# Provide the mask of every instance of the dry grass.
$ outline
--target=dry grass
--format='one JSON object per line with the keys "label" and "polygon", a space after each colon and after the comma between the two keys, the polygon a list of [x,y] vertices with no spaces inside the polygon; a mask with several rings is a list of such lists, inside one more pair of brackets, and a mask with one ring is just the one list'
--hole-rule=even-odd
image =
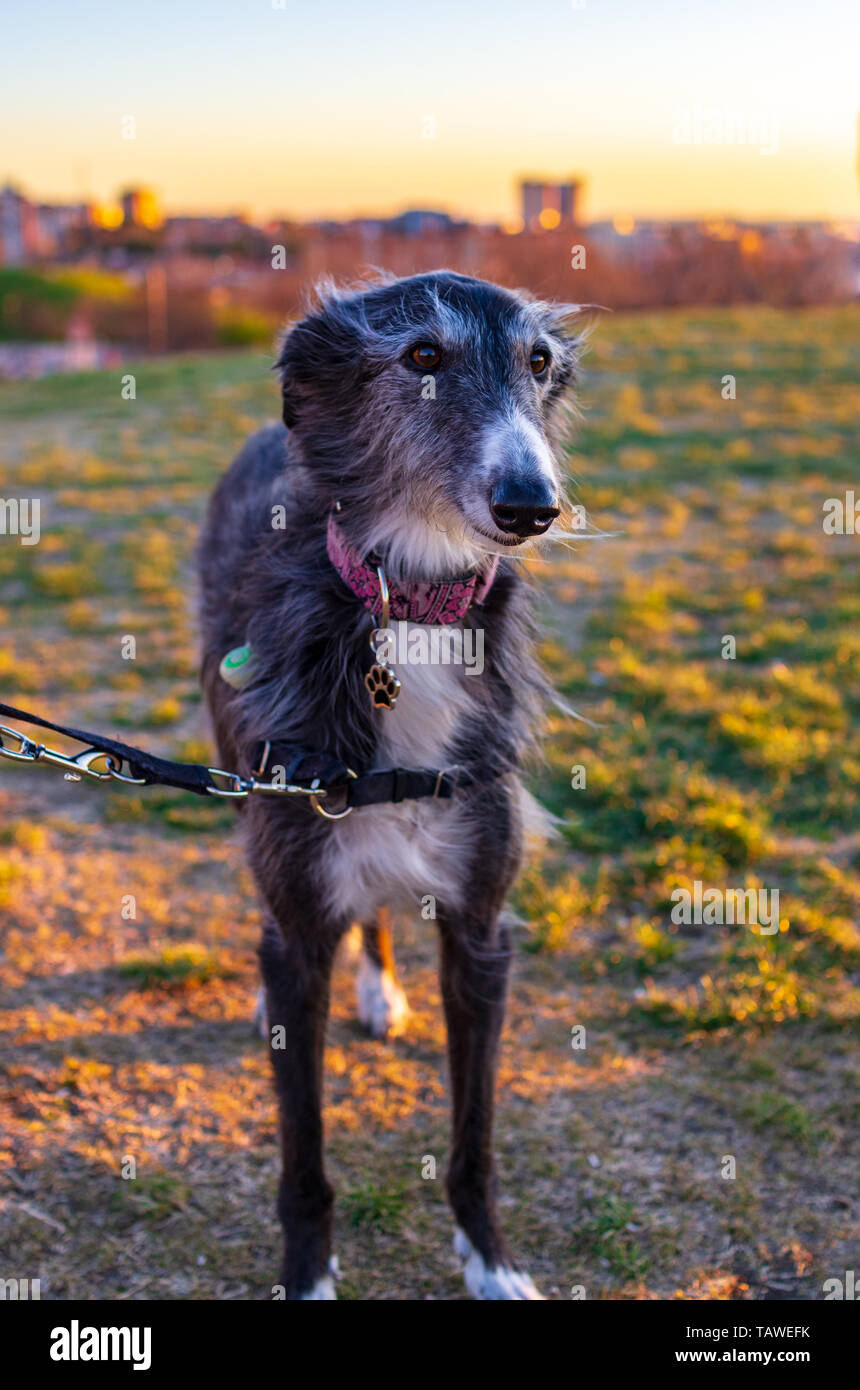
{"label": "dry grass", "polygon": [[[546,658],[566,696],[597,728],[557,717],[533,788],[561,819],[560,836],[517,891],[522,928],[500,1077],[498,1139],[505,1223],[516,1255],[555,1297],[583,1284],[589,1298],[819,1298],[823,1280],[856,1266],[856,1089],[860,744],[860,537],[822,534],[821,502],[856,485],[856,310],[785,316],[762,310],[617,318],[597,331],[586,384],[587,428],[571,466],[594,521],[620,538],[558,551],[535,572],[546,596]],[[47,770],[0,769],[0,878],[2,1029],[0,1276],[41,1277],[47,1297],[268,1298],[278,1268],[274,1110],[264,1046],[251,1032],[258,913],[225,808],[170,793],[72,786]],[[35,549],[0,540],[0,696],[90,726],[113,727],[174,756],[203,757],[207,748],[195,685],[190,559],[204,494],[242,436],[276,408],[263,359],[242,355],[141,365],[135,403],[122,402],[113,375],[4,387],[4,495],[41,497],[43,542]],[[339,1192],[337,1240],[346,1298],[460,1298],[442,1182],[448,1139],[443,1043],[432,924],[417,920],[403,928],[398,955],[415,1016],[406,1037],[385,1048],[364,1039],[353,1018],[350,962],[338,966],[328,1052],[327,1121],[331,1172]],[[778,886],[787,928],[771,938],[740,928],[676,928],[668,915],[672,888],[698,879],[719,886]],[[721,400],[724,373],[737,374],[738,400]],[[137,637],[137,661],[121,660],[122,635]],[[724,634],[737,636],[737,661],[720,659]],[[587,787],[570,788],[571,765],[586,766]],[[587,1050],[570,1048],[573,1026],[587,1027]],[[720,1177],[725,1155],[736,1157],[736,1179]],[[422,1178],[426,1155],[437,1159],[438,1179]]]}

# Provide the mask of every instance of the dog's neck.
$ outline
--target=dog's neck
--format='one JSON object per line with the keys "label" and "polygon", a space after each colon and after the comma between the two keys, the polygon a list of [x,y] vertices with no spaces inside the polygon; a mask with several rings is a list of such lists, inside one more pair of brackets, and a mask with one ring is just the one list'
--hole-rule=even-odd
{"label": "dog's neck", "polygon": [[350,503],[341,508],[335,503],[337,524],[353,548],[363,556],[376,556],[384,563],[388,576],[406,583],[444,580],[487,567],[494,556],[480,547],[455,518],[429,520],[394,505],[370,513]]}
{"label": "dog's neck", "polygon": [[381,574],[386,580],[390,593],[389,616],[394,619],[433,624],[449,624],[462,621],[471,606],[483,604],[495,578],[498,561],[496,556],[484,556],[482,564],[441,577],[405,579],[400,575],[389,574],[390,549],[381,547],[364,554],[352,544],[339,523],[338,515],[332,510],[327,523],[327,551],[329,559],[343,581],[378,620],[384,620]]}

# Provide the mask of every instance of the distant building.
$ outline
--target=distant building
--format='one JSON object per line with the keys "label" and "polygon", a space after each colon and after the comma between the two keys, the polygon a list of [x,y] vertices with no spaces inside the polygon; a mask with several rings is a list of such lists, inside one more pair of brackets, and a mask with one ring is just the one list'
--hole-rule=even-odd
{"label": "distant building", "polygon": [[365,241],[373,241],[379,239],[385,231],[387,224],[385,218],[362,217],[345,224],[347,230],[357,232]]}
{"label": "distant building", "polygon": [[85,231],[95,225],[96,217],[96,208],[90,203],[78,204],[40,204],[37,210],[40,250],[41,255],[49,257],[66,252]]}
{"label": "distant building", "polygon": [[40,247],[38,216],[36,207],[13,186],[8,185],[0,191],[0,263],[14,266],[25,265],[38,256]]}
{"label": "distant building", "polygon": [[152,190],[143,187],[128,189],[120,196],[123,216],[123,226],[157,230],[163,225],[164,220],[158,198]]}
{"label": "distant building", "polygon": [[550,230],[563,225],[569,225],[577,222],[579,195],[582,183],[572,179],[565,182],[555,182],[532,180],[523,180],[520,185],[522,217],[525,230]]}
{"label": "distant building", "polygon": [[222,216],[188,215],[170,217],[165,221],[164,248],[171,252],[212,255],[234,251],[252,239],[259,241],[263,234],[251,225],[244,214],[230,214]]}
{"label": "distant building", "polygon": [[388,220],[385,225],[387,230],[393,234],[411,237],[420,237],[435,233],[445,232],[451,229],[454,224],[450,215],[442,211],[421,209],[410,209]]}
{"label": "distant building", "polygon": [[98,225],[98,206],[89,202],[71,204],[33,203],[10,185],[0,191],[0,264],[21,265],[62,256],[79,249],[84,235],[90,229]]}

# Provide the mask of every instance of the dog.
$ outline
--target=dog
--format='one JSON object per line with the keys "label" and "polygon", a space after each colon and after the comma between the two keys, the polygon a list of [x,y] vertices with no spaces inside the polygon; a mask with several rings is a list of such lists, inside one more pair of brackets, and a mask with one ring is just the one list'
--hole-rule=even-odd
{"label": "dog", "polygon": [[[213,492],[200,546],[204,690],[223,767],[257,779],[271,794],[248,797],[243,809],[245,843],[265,911],[260,958],[280,1120],[282,1164],[277,1206],[285,1237],[280,1296],[298,1300],[334,1298],[333,1192],[325,1176],[321,1103],[324,1041],[333,957],[351,923],[363,926],[364,947],[359,975],[359,1016],[379,1036],[402,1028],[408,1008],[393,965],[389,914],[405,910],[437,924],[453,1111],[451,1152],[446,1181],[468,1293],[483,1300],[536,1300],[542,1296],[507,1251],[496,1213],[492,1137],[495,1075],[511,954],[511,930],[502,905],[518,871],[530,805],[517,773],[539,727],[548,691],[536,662],[529,587],[517,562],[527,543],[549,533],[564,505],[557,450],[564,432],[580,348],[575,306],[557,306],[453,272],[441,271],[341,288],[324,282],[303,318],[286,331],[278,358],[284,420],[251,436]],[[396,666],[383,649],[394,618],[407,637],[434,625],[459,638],[483,636],[484,666],[479,676],[445,659]],[[241,646],[250,654],[248,678],[238,685],[225,679],[224,655]]]}

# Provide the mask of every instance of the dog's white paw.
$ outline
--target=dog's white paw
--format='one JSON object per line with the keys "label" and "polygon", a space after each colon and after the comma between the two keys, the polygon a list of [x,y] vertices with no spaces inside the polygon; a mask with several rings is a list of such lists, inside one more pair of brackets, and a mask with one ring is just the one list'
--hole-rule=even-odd
{"label": "dog's white paw", "polygon": [[318,1280],[310,1291],[302,1297],[302,1301],[336,1301],[336,1295],[334,1279],[330,1274]]}
{"label": "dog's white paw", "polygon": [[270,1041],[268,1027],[266,1004],[265,989],[261,986],[258,991],[252,1022],[252,1032],[257,1033],[265,1041]]}
{"label": "dog's white paw", "polygon": [[477,1300],[488,1301],[545,1301],[544,1296],[538,1291],[530,1277],[508,1265],[488,1266],[480,1255],[472,1246],[465,1233],[458,1229],[454,1238],[454,1247],[457,1254],[465,1261],[463,1273],[468,1292]]}
{"label": "dog's white paw", "polygon": [[336,1292],[335,1280],[341,1276],[337,1257],[333,1255],[330,1260],[329,1265],[330,1273],[322,1277],[317,1281],[309,1292],[302,1296],[301,1301],[336,1301],[337,1297]]}
{"label": "dog's white paw", "polygon": [[405,993],[391,973],[375,964],[366,953],[362,951],[356,982],[357,1008],[359,1020],[374,1038],[381,1039],[397,1036],[404,1031],[410,1010]]}

